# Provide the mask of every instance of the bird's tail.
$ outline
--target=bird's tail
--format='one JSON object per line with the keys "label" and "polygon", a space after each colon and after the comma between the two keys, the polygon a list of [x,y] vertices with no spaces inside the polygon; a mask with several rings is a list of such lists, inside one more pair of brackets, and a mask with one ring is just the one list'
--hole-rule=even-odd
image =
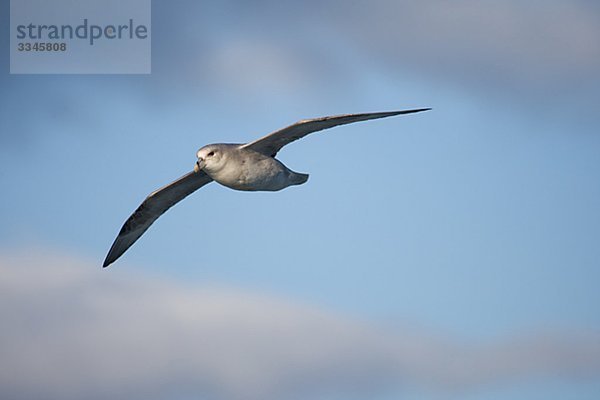
{"label": "bird's tail", "polygon": [[291,174],[290,177],[290,181],[292,185],[299,185],[303,184],[308,181],[309,175],[310,174],[299,173],[291,171],[290,170]]}

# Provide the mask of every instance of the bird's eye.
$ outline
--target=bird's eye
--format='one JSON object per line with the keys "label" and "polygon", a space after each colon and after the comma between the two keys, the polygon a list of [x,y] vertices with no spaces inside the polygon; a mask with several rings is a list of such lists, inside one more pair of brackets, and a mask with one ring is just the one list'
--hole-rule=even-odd
{"label": "bird's eye", "polygon": [[208,157],[212,157],[214,155],[214,151],[212,151],[208,153],[207,156]]}

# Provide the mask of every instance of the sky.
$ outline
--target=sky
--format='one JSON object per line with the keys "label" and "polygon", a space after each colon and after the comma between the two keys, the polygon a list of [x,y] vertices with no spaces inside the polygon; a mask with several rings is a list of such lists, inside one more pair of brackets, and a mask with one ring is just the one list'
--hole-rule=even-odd
{"label": "sky", "polygon": [[[9,75],[9,1],[2,0],[0,11],[0,184],[3,192],[0,215],[0,396],[11,399],[325,399],[596,399],[600,393],[600,113],[600,6],[590,1],[436,1],[302,2],[180,1],[152,3],[152,73],[148,75]],[[277,157],[294,171],[311,174],[308,183],[275,193],[245,193],[210,184],[170,210],[116,263],[103,271],[101,264],[123,222],[149,193],[193,169],[196,149],[213,142],[247,142],[301,119],[347,113],[391,110],[432,106],[429,112],[355,124],[316,133],[283,149]]]}

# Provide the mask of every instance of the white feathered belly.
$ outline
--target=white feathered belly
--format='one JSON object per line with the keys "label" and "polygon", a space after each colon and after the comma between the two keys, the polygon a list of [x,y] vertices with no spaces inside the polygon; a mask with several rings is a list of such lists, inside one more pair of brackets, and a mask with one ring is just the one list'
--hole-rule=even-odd
{"label": "white feathered belly", "polygon": [[270,158],[265,158],[255,162],[244,162],[236,168],[227,168],[223,170],[211,177],[216,181],[221,184],[236,190],[249,191],[277,191],[291,185],[290,178],[291,171],[276,159]]}

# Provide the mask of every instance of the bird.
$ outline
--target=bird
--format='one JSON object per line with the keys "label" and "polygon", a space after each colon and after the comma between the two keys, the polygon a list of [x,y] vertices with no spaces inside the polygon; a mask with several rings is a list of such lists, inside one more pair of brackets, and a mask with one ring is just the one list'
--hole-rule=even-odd
{"label": "bird", "polygon": [[197,160],[193,170],[171,183],[151,193],[125,222],[112,245],[103,263],[103,268],[107,267],[124,254],[147,230],[158,218],[174,205],[202,187],[213,181],[232,189],[242,191],[278,191],[293,185],[300,185],[307,182],[309,175],[292,171],[275,157],[284,146],[315,132],[338,126],[357,122],[431,110],[430,107],[397,111],[379,112],[338,115],[302,120],[249,143],[241,144],[220,143],[207,145],[199,149],[196,154]]}

